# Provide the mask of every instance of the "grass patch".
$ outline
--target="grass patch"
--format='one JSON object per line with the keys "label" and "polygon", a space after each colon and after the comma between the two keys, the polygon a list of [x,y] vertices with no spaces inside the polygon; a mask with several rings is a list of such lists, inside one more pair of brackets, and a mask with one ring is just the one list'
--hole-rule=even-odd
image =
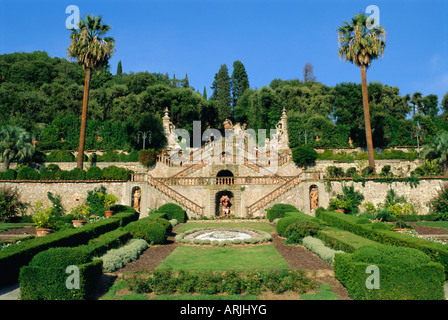
{"label": "grass patch", "polygon": [[221,295],[199,294],[195,295],[183,294],[180,294],[176,295],[158,295],[151,299],[152,300],[258,300],[259,298],[258,296],[252,295]]}
{"label": "grass patch", "polygon": [[4,222],[6,223],[0,223],[0,233],[7,230],[13,229],[17,229],[28,226],[32,226],[36,224],[32,223],[8,223]]}
{"label": "grass patch", "polygon": [[269,224],[265,222],[189,222],[179,226],[176,230],[176,233],[181,233],[192,229],[203,228],[234,228],[251,229],[263,231],[268,232],[274,232],[276,229]]}
{"label": "grass patch", "polygon": [[425,222],[416,222],[415,224],[417,225],[429,227],[437,227],[442,228],[448,230],[448,221],[427,221]]}
{"label": "grass patch", "polygon": [[272,245],[260,245],[262,246],[222,248],[209,247],[179,246],[156,268],[171,268],[175,270],[226,270],[230,269],[237,270],[265,269],[286,268],[290,268],[290,266]]}
{"label": "grass patch", "polygon": [[304,294],[300,296],[300,300],[337,300],[341,298],[336,294],[332,292],[332,288],[331,286],[326,284],[322,284],[317,292],[312,294]]}

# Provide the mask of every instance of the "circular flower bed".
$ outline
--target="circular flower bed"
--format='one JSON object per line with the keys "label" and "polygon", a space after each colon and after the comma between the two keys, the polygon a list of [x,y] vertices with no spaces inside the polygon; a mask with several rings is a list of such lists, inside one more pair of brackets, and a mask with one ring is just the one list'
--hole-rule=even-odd
{"label": "circular flower bed", "polygon": [[258,244],[270,241],[272,240],[272,236],[268,233],[263,231],[250,229],[219,228],[196,228],[177,235],[175,238],[176,242],[184,244],[191,244],[208,245],[223,246],[237,244]]}

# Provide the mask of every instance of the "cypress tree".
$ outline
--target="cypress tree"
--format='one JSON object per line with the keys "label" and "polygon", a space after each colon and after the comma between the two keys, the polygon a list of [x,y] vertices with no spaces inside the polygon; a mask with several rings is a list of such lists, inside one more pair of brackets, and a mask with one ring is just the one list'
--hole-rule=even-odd
{"label": "cypress tree", "polygon": [[208,100],[207,91],[206,93],[206,88],[204,85],[203,94],[203,99],[207,101]]}
{"label": "cypress tree", "polygon": [[122,69],[122,64],[121,59],[118,63],[117,68],[117,72],[116,74],[120,76],[124,75],[123,74]]}
{"label": "cypress tree", "polygon": [[221,125],[226,118],[231,118],[232,111],[231,104],[232,100],[231,95],[231,81],[226,64],[221,64],[219,71],[215,75],[213,84],[211,88],[213,89],[213,93],[211,97],[212,100],[216,101],[216,105],[218,110],[218,119]]}
{"label": "cypress tree", "polygon": [[243,94],[245,90],[249,89],[249,82],[247,73],[245,68],[242,62],[236,59],[233,64],[233,70],[231,79],[232,87],[232,101],[233,109],[236,105],[238,100]]}

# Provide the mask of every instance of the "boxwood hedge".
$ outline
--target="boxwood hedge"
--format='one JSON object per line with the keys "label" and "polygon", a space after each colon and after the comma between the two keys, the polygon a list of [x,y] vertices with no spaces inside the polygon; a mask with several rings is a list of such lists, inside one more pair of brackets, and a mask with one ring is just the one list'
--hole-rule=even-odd
{"label": "boxwood hedge", "polygon": [[371,223],[365,223],[365,221],[355,216],[350,216],[335,212],[316,210],[316,216],[328,223],[328,224],[337,228],[349,231],[360,236],[383,244],[401,247],[406,247],[416,249],[421,251],[428,255],[433,261],[438,262],[443,266],[448,277],[448,248],[442,244],[423,239],[392,231],[378,228],[372,228]]}
{"label": "boxwood hedge", "polygon": [[[359,248],[353,253],[335,254],[334,267],[335,274],[339,281],[346,287],[349,294],[353,299],[360,300],[445,300],[444,287],[445,277],[444,268],[441,264],[431,261],[427,255],[416,249],[383,245],[378,244]],[[372,273],[368,268],[373,266],[377,268],[376,288],[368,287]]]}
{"label": "boxwood hedge", "polygon": [[89,241],[103,234],[123,226],[136,217],[135,210],[129,207],[124,207],[127,211],[121,212],[114,216],[114,218],[106,219],[94,223],[90,223],[80,228],[66,230],[50,234],[45,237],[30,239],[2,249],[0,251],[0,286],[8,285],[17,282],[19,274],[19,269],[23,266],[27,265],[36,254],[53,247],[73,247],[89,243]]}

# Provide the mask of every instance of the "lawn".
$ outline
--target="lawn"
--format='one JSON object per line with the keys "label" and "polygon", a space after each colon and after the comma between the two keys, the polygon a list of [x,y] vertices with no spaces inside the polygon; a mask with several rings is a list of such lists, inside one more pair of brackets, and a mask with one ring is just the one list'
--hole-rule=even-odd
{"label": "lawn", "polygon": [[180,246],[175,249],[157,268],[172,268],[176,270],[182,269],[197,270],[225,270],[229,269],[238,270],[261,269],[290,268],[290,266],[277,251],[273,245],[260,245],[262,246],[220,248],[212,247]]}
{"label": "lawn", "polygon": [[27,226],[31,226],[35,224],[31,223],[0,223],[0,233],[4,231],[12,229],[16,229],[21,228]]}
{"label": "lawn", "polygon": [[448,221],[427,221],[423,222],[416,222],[416,225],[426,226],[427,227],[439,227],[448,230]]}
{"label": "lawn", "polygon": [[275,228],[268,223],[264,222],[243,222],[245,221],[239,222],[194,222],[190,221],[187,223],[185,223],[179,226],[176,230],[177,233],[181,233],[191,229],[202,228],[234,228],[251,229],[263,231],[268,232],[274,232]]}

